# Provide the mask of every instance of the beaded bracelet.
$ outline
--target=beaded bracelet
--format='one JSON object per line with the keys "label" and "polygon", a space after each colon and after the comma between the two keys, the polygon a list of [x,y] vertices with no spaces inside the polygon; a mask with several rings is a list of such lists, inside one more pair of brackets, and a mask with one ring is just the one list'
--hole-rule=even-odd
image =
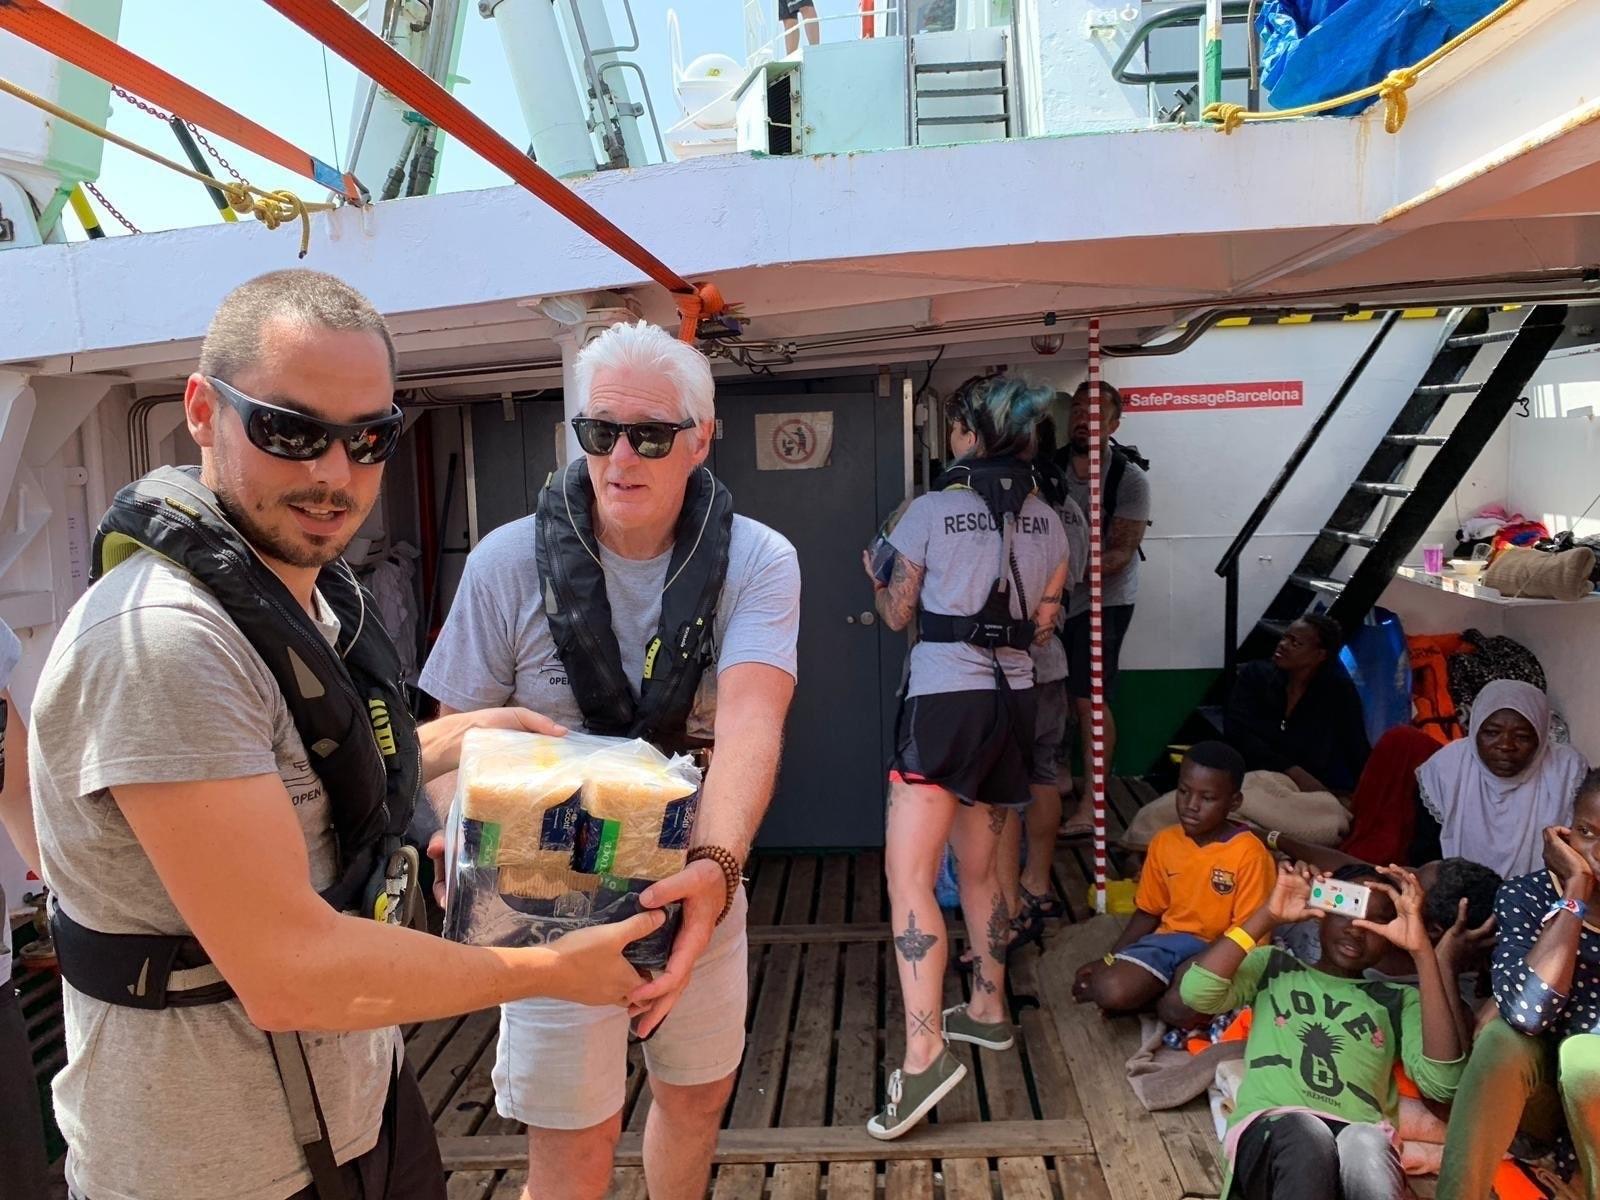
{"label": "beaded bracelet", "polygon": [[702,860],[711,860],[723,871],[727,890],[725,902],[716,922],[719,926],[730,912],[742,881],[742,865],[733,853],[719,846],[704,845],[690,848],[686,861],[690,863]]}

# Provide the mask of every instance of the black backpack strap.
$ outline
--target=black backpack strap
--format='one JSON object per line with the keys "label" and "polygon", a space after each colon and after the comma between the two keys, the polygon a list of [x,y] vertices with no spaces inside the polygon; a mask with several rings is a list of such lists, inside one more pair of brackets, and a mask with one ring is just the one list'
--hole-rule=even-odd
{"label": "black backpack strap", "polygon": [[300,1035],[292,1032],[274,1032],[267,1035],[288,1107],[293,1134],[306,1159],[318,1200],[354,1200],[335,1161],[334,1151],[312,1077]]}
{"label": "black backpack strap", "polygon": [[1113,444],[1110,448],[1110,462],[1102,495],[1102,539],[1108,537],[1117,507],[1121,483],[1126,473],[1128,460],[1121,450]]}

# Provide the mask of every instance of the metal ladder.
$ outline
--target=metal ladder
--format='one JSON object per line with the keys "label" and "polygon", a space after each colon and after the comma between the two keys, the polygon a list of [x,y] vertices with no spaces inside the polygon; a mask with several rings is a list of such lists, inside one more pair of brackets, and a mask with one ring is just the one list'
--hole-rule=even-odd
{"label": "metal ladder", "polygon": [[[1562,304],[1532,307],[1516,329],[1489,332],[1489,309],[1478,307],[1453,313],[1444,340],[1422,379],[1262,617],[1237,648],[1239,661],[1267,656],[1289,623],[1319,605],[1349,633],[1359,626],[1523,393],[1524,388],[1564,331],[1568,308]],[[1506,342],[1504,351],[1481,384],[1461,382],[1483,347]],[[1435,431],[1437,419],[1451,395],[1472,394],[1471,403],[1449,432]],[[1413,485],[1401,483],[1414,454],[1423,448],[1436,451]],[[1346,554],[1356,548],[1366,553],[1344,579],[1334,577]],[[1367,529],[1385,500],[1401,502],[1374,532]]]}
{"label": "metal ladder", "polygon": [[[915,60],[915,37],[907,36],[908,144],[920,146],[922,128],[933,126],[1003,125],[1002,137],[1012,137],[1012,109],[1010,76],[1006,52],[997,60],[920,63]],[[954,97],[999,97],[1001,109],[999,113],[967,115],[923,116],[920,110],[922,100]],[[924,82],[940,77],[959,76],[979,76],[997,73],[998,84],[985,83],[968,86],[924,87]],[[1009,38],[1003,43],[1009,52]]]}

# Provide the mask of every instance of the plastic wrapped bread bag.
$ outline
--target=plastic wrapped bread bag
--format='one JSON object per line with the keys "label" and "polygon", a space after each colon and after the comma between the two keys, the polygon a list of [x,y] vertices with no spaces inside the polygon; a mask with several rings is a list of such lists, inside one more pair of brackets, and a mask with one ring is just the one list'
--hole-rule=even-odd
{"label": "plastic wrapped bread bag", "polygon": [[[578,734],[555,738],[517,731],[473,730],[464,738],[456,796],[447,833],[446,937],[471,944],[509,946],[542,945],[575,928],[622,920],[640,911],[639,894],[653,882],[683,870],[699,795],[701,773],[689,759],[667,757],[646,742]],[[671,905],[662,929],[631,946],[626,957],[641,967],[665,965],[681,915],[677,905]]]}

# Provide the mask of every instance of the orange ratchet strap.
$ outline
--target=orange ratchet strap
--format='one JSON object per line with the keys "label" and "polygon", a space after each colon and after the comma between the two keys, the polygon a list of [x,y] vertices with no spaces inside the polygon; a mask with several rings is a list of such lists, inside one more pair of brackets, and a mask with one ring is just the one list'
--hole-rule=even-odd
{"label": "orange ratchet strap", "polygon": [[361,187],[352,175],[340,171],[136,55],[92,29],[48,6],[43,0],[0,0],[0,28],[87,72],[131,92],[318,184],[340,193],[357,206],[366,203]]}
{"label": "orange ratchet strap", "polygon": [[691,285],[485,123],[438,84],[332,0],[264,0],[271,7],[305,30],[357,69],[467,146],[609,249],[675,295],[680,317],[680,339],[693,343],[700,318],[722,315],[727,306],[714,284]]}

